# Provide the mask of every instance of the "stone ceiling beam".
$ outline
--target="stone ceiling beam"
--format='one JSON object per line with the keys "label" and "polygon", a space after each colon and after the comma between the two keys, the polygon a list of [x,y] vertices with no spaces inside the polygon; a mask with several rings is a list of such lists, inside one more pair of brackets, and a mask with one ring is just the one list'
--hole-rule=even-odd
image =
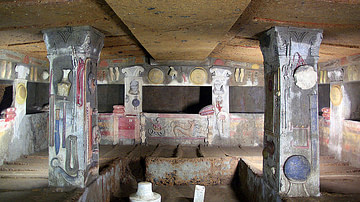
{"label": "stone ceiling beam", "polygon": [[129,29],[137,39],[155,60],[204,60],[211,53],[218,43],[226,34],[248,5],[251,0],[236,0],[214,1],[208,1],[204,0],[194,1],[187,0],[183,1],[177,1],[173,0],[167,1],[128,1],[106,0],[106,1],[123,22],[127,25]]}

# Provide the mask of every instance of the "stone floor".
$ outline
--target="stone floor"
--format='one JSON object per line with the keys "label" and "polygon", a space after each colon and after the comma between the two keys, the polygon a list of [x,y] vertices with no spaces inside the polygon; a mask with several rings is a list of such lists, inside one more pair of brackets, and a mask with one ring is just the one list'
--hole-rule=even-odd
{"label": "stone floor", "polygon": [[[181,152],[176,147],[168,146],[101,146],[100,151],[100,171],[115,159],[127,157],[138,159],[129,165],[131,172],[131,180],[121,185],[121,192],[114,195],[111,201],[128,201],[128,196],[132,193],[136,191],[136,182],[144,179],[144,158],[147,156],[178,156],[181,158],[207,157],[212,156],[216,157],[227,156],[240,156],[251,167],[254,172],[262,173],[262,158],[261,153],[262,149],[258,147],[194,147],[182,147]],[[77,199],[83,190],[76,189],[68,190],[56,188],[49,188],[47,182],[47,177],[48,159],[47,150],[30,155],[24,156],[13,162],[7,162],[2,166],[0,166],[0,201],[72,201]],[[323,153],[320,158],[320,179],[322,196],[318,198],[306,198],[306,201],[360,201],[360,169],[351,166],[347,163],[337,161],[332,157]],[[180,186],[154,186],[153,190],[161,194],[163,201],[191,201],[194,193],[194,185],[184,185]],[[241,197],[241,193],[235,193],[230,185],[218,185],[214,186],[206,186],[206,201],[243,201]],[[304,198],[290,198],[285,201],[304,201]]]}

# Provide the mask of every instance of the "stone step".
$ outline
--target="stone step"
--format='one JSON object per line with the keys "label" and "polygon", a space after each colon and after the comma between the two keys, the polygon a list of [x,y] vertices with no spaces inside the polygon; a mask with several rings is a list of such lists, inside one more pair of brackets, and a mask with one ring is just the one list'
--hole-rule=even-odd
{"label": "stone step", "polygon": [[48,158],[20,158],[16,160],[11,162],[4,162],[4,164],[9,165],[24,165],[39,164],[43,164],[48,162]]}
{"label": "stone step", "polygon": [[224,152],[222,151],[220,147],[212,146],[204,146],[200,145],[199,150],[200,150],[199,153],[204,157],[224,157],[226,156]]}
{"label": "stone step", "polygon": [[28,171],[0,171],[0,178],[46,178],[47,180],[48,176],[48,171],[46,168],[46,170]]}
{"label": "stone step", "polygon": [[356,168],[348,166],[334,166],[332,167],[320,168],[320,175],[333,174],[351,174],[360,175],[360,168]]}
{"label": "stone step", "polygon": [[[23,190],[36,189],[46,187],[48,187],[48,179],[44,178],[1,178],[0,181],[0,194],[2,191],[17,190]],[[0,198],[1,200],[1,196]]]}
{"label": "stone step", "polygon": [[186,146],[179,146],[177,149],[182,152],[181,156],[177,156],[177,157],[182,158],[197,158],[199,157],[197,153],[198,153],[196,147]]}
{"label": "stone step", "polygon": [[224,155],[238,157],[243,155],[247,153],[243,150],[239,148],[241,147],[228,147],[222,146],[220,149],[226,154]]}
{"label": "stone step", "polygon": [[351,164],[348,162],[342,162],[338,161],[335,161],[331,162],[320,162],[320,168],[330,167],[337,166],[348,166]]}
{"label": "stone step", "polygon": [[338,162],[338,160],[337,160],[332,156],[321,156],[319,157],[320,163],[327,163]]}
{"label": "stone step", "polygon": [[29,165],[9,165],[8,164],[0,166],[0,171],[33,171],[42,170],[46,170],[48,169],[48,165],[46,164]]}
{"label": "stone step", "polygon": [[175,157],[176,153],[177,146],[173,145],[159,145],[161,146],[157,147],[151,156],[153,157],[157,157],[170,158]]}

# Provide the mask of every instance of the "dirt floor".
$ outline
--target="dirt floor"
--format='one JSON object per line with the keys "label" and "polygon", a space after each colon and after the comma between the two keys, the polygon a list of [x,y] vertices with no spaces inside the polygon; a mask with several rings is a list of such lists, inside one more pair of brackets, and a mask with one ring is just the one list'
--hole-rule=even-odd
{"label": "dirt floor", "polygon": [[[153,191],[160,194],[162,202],[188,202],[193,201],[194,195],[195,185],[180,185],[178,186],[154,186]],[[217,185],[215,186],[206,186],[205,195],[205,202],[232,202],[245,201],[240,199],[229,185]],[[135,186],[133,187],[128,187],[125,192],[120,193],[120,196],[112,198],[112,201],[126,202],[129,201],[129,197],[132,193],[136,192],[137,187]]]}
{"label": "dirt floor", "polygon": [[[114,194],[111,201],[129,201],[129,195],[136,192],[137,188],[137,182],[145,181],[145,158],[148,156],[157,156],[187,158],[215,156],[227,156],[240,155],[256,172],[261,172],[262,168],[262,163],[261,148],[250,148],[202,147],[182,147],[180,152],[176,151],[176,147],[156,146],[101,146],[100,151],[100,171],[115,159],[120,157],[130,159],[127,171],[129,176],[121,182],[121,192]],[[50,188],[47,183],[47,169],[48,163],[47,150],[30,155],[24,156],[14,162],[7,162],[2,166],[0,166],[0,201],[75,201],[81,194],[83,190],[79,189],[72,189]],[[321,197],[302,198],[286,198],[285,201],[335,201],[339,202],[346,201],[360,201],[360,169],[351,166],[345,162],[340,162],[323,152],[320,158],[320,170],[321,174],[320,179],[321,186],[320,187],[322,193]],[[173,186],[153,185],[153,191],[162,195],[162,201],[176,202],[179,201],[192,201],[194,194],[194,185],[177,185]],[[232,185],[215,185],[213,186],[206,186],[205,197],[205,202],[218,201],[246,201],[240,193],[235,193]]]}

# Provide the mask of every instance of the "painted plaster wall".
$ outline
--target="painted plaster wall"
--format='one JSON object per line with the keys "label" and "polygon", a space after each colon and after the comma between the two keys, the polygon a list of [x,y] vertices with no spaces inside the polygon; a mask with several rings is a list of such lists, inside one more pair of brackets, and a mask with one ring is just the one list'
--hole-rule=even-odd
{"label": "painted plaster wall", "polygon": [[360,167],[360,122],[358,121],[344,120],[343,123],[343,131],[342,152],[342,159],[346,161],[350,162],[351,165],[358,167]]}
{"label": "painted plaster wall", "polygon": [[230,133],[231,145],[252,146],[263,146],[264,124],[264,114],[260,113],[230,113]]}
{"label": "painted plaster wall", "polygon": [[14,121],[10,122],[1,122],[0,139],[0,165],[2,165],[4,161],[14,161],[22,155],[30,154],[47,148],[48,146],[48,112],[26,115],[21,121],[17,136],[14,135]]}
{"label": "painted plaster wall", "polygon": [[357,82],[353,82],[345,83],[344,86],[346,90],[347,96],[350,102],[350,105],[348,106],[350,113],[347,117],[345,117],[343,118],[348,119],[360,121],[360,81],[355,81]]}
{"label": "painted plaster wall", "polygon": [[98,108],[100,113],[111,113],[113,110],[113,105],[124,105],[124,85],[120,84],[113,84],[109,85],[99,85],[97,86],[98,98]]}
{"label": "painted plaster wall", "polygon": [[329,145],[330,131],[330,120],[327,120],[323,117],[319,116],[319,142],[321,149],[325,149],[325,151],[327,150]]}
{"label": "painted plaster wall", "polygon": [[330,107],[330,99],[329,94],[330,96],[330,85],[328,84],[321,84],[319,85],[318,86],[318,106],[319,112],[320,112],[322,108],[326,107]]}
{"label": "painted plaster wall", "polygon": [[175,86],[143,86],[143,111],[151,113],[175,113],[179,112],[184,113],[196,114],[204,107],[211,104],[211,87],[199,87],[193,86],[189,87]]}
{"label": "painted plaster wall", "polygon": [[115,144],[116,141],[114,135],[113,122],[114,124],[114,117],[113,113],[99,113],[98,118],[98,122],[99,132],[101,136],[100,144],[104,145],[108,145]]}
{"label": "painted plaster wall", "polygon": [[[137,117],[127,117],[116,115],[112,113],[100,113],[98,120],[99,131],[101,135],[101,144],[133,144],[145,140],[147,143],[154,144],[162,143],[169,144],[203,144],[211,141],[212,133],[211,123],[208,122],[211,116],[207,117],[201,116],[197,114],[167,114],[145,113],[141,114],[141,126],[137,121]],[[230,116],[230,140],[229,145],[254,146],[258,146],[263,144],[263,127],[264,115],[261,113],[232,113]],[[117,131],[114,130],[118,127]]]}
{"label": "painted plaster wall", "polygon": [[[355,166],[359,166],[359,162],[358,139],[359,133],[356,128],[359,123],[360,115],[360,73],[359,69],[360,65],[360,54],[358,54],[331,61],[325,63],[319,64],[320,69],[319,74],[319,83],[330,83],[330,93],[334,86],[341,90],[338,92],[334,91],[334,97],[339,98],[337,103],[330,102],[330,121],[324,121],[320,119],[320,133],[323,137],[321,141],[322,145],[327,149],[338,159],[342,161],[347,161]],[[351,120],[358,120],[356,121],[349,121]]]}
{"label": "painted plaster wall", "polygon": [[230,112],[233,113],[264,113],[265,99],[265,92],[264,87],[258,86],[241,86],[243,87],[235,86],[230,86],[230,92],[229,96],[230,106]]}
{"label": "painted plaster wall", "polygon": [[9,159],[13,159],[15,155],[13,155],[10,153],[9,152],[9,144],[11,143],[13,136],[14,131],[13,129],[14,121],[10,122],[5,122],[5,121],[3,118],[4,121],[0,122],[0,128],[1,126],[0,135],[0,165],[2,165],[4,161],[12,161]]}
{"label": "painted plaster wall", "polygon": [[141,125],[143,130],[141,132],[142,139],[146,139],[146,142],[150,144],[156,144],[160,143],[171,144],[197,144],[206,143],[208,139],[212,138],[211,129],[211,116],[207,117],[196,114],[165,114],[147,113],[143,113],[141,117]]}
{"label": "painted plaster wall", "polygon": [[41,112],[42,108],[49,103],[49,84],[47,83],[40,83],[28,82],[27,85],[28,92],[27,97],[26,108],[26,112],[27,114],[32,113],[36,113]]}
{"label": "painted plaster wall", "polygon": [[[341,147],[340,154],[338,157],[339,160],[349,162],[353,166],[360,167],[360,121],[344,120],[342,124],[341,142],[337,145],[340,149]],[[327,120],[320,116],[319,121],[319,138],[321,149],[325,151],[333,151],[329,143],[330,139],[330,120]]]}
{"label": "painted plaster wall", "polygon": [[339,92],[333,90],[334,98],[336,94],[340,99],[334,103],[333,100],[330,105],[330,131],[328,148],[330,153],[340,160],[350,160],[345,158],[343,154],[347,153],[343,151],[344,149],[343,145],[344,139],[344,120],[352,119],[356,119],[358,113],[358,109],[360,105],[359,98],[358,86],[353,84],[340,82],[332,82],[331,85],[331,92],[333,88],[334,89],[339,89]]}
{"label": "painted plaster wall", "polygon": [[98,123],[99,131],[101,138],[100,144],[105,145],[113,145],[117,144],[126,145],[130,145],[135,144],[140,142],[140,119],[136,116],[127,116],[111,113],[100,113],[98,117]]}

